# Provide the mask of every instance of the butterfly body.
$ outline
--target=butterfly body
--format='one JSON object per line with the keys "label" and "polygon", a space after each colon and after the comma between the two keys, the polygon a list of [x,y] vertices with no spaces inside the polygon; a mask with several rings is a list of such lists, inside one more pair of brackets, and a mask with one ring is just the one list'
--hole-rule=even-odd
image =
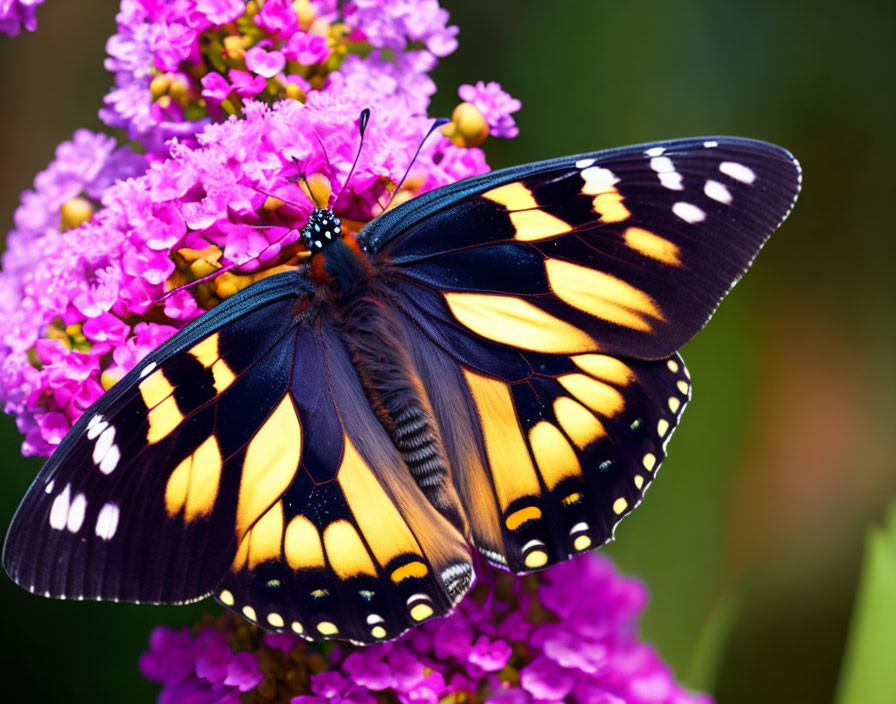
{"label": "butterfly body", "polygon": [[541,569],[604,543],[649,487],[690,394],[690,380],[677,350],[698,331],[789,210],[799,189],[800,169],[790,154],[773,145],[734,138],[708,138],[639,146],[547,161],[488,174],[425,194],[386,212],[353,237],[327,209],[315,210],[304,231],[312,255],[309,266],[265,279],[218,305],[147,357],[79,420],[44,467],[19,509],[7,537],[3,564],[16,582],[35,593],[76,598],[177,602],[209,595],[267,629],[360,642],[383,641],[451,609],[473,583],[473,548],[494,564],[518,573]]}

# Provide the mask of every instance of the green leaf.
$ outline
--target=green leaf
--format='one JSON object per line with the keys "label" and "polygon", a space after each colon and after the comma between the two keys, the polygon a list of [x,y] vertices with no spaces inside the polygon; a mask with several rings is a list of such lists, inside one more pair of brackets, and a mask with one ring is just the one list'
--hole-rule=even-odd
{"label": "green leaf", "polygon": [[896,701],[896,662],[894,658],[894,645],[896,641],[896,507],[893,507],[885,528],[873,527],[868,532],[861,576],[836,699],[838,704],[891,704]]}

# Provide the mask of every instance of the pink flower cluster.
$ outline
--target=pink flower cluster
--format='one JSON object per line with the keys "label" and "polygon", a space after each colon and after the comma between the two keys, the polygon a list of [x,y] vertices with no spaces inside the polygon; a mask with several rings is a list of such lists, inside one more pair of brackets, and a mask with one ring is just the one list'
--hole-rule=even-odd
{"label": "pink flower cluster", "polygon": [[[322,175],[337,191],[345,181],[358,144],[357,117],[364,106],[373,110],[367,141],[356,172],[335,207],[341,216],[362,224],[378,214],[431,123],[425,116],[433,86],[427,72],[456,45],[455,30],[436,1],[409,2],[294,0],[123,0],[106,65],[117,81],[100,113],[108,125],[124,128],[148,150],[143,156],[105,136],[80,130],[57,150],[56,159],[23,195],[0,271],[0,404],[17,419],[26,455],[49,455],[80,414],[146,354],[202,312],[255,279],[253,272],[283,264],[312,205],[296,183],[297,172]],[[406,197],[489,170],[479,148],[460,148],[438,134],[428,140],[405,186]],[[160,300],[168,290],[218,270],[229,272],[207,285]],[[495,121],[497,90],[476,100],[486,120]],[[274,208],[261,190],[294,203]]]}
{"label": "pink flower cluster", "polygon": [[201,131],[208,121],[239,112],[243,99],[293,97],[301,99],[312,90],[378,104],[396,101],[415,115],[424,115],[436,87],[428,75],[442,57],[455,50],[457,27],[447,26],[448,14],[435,0],[355,0],[339,3],[334,0],[269,0],[245,3],[238,0],[123,0],[116,34],[109,40],[107,68],[115,74],[115,86],[107,96],[100,117],[111,126],[126,128],[130,137],[142,141],[151,151],[164,152],[164,141],[175,136],[184,138]]}
{"label": "pink flower cluster", "polygon": [[480,570],[478,588],[449,616],[428,622],[392,642],[361,648],[341,644],[324,659],[322,650],[289,634],[265,634],[259,645],[258,630],[237,617],[200,630],[196,636],[159,626],[139,664],[145,677],[163,684],[160,704],[238,702],[240,694],[259,686],[260,699],[305,704],[375,704],[383,700],[411,704],[437,704],[441,701],[464,701],[474,704],[530,704],[562,701],[577,704],[709,704],[710,698],[685,692],[651,647],[637,639],[637,619],[647,600],[646,591],[639,582],[619,575],[609,560],[585,555],[544,572],[540,583],[487,568]]}
{"label": "pink flower cluster", "polygon": [[[0,395],[6,411],[15,415],[25,436],[24,454],[48,455],[80,414],[103,393],[102,373],[112,382],[205,308],[190,291],[180,291],[158,304],[177,268],[176,252],[218,252],[214,265],[246,274],[275,261],[284,248],[294,243],[313,205],[296,182],[297,173],[324,175],[336,188],[344,183],[358,145],[357,118],[364,104],[313,92],[305,104],[287,99],[271,107],[247,101],[244,116],[208,126],[193,146],[172,144],[170,158],[153,163],[144,175],[109,184],[112,177],[130,175],[146,167],[144,161],[127,150],[115,149],[113,139],[82,132],[59,149],[58,160],[36,180],[36,190],[23,198],[0,278],[4,314],[0,324]],[[430,122],[425,118],[411,118],[387,105],[373,108],[364,149],[354,174],[334,208],[340,216],[364,223],[378,213],[388,197],[385,183],[398,183]],[[488,169],[481,149],[460,149],[441,137],[428,140],[410,175],[420,193]],[[63,233],[57,228],[60,204],[82,191],[105,205],[87,223]],[[274,210],[264,208],[267,198],[259,189],[293,203]],[[154,307],[154,322],[140,321]]]}

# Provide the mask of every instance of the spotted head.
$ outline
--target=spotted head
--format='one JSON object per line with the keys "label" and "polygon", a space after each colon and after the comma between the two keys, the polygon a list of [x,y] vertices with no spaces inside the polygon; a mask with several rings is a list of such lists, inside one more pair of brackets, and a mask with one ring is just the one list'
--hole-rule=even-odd
{"label": "spotted head", "polygon": [[342,238],[343,234],[341,220],[335,215],[331,209],[316,207],[310,214],[308,221],[301,231],[302,238],[307,244],[312,255],[322,251],[331,243]]}

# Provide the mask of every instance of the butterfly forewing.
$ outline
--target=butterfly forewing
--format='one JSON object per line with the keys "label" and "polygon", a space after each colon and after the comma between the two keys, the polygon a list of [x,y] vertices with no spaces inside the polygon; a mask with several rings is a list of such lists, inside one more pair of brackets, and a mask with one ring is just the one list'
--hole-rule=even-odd
{"label": "butterfly forewing", "polygon": [[393,267],[394,275],[426,285],[439,294],[442,318],[449,319],[488,340],[511,347],[545,353],[593,352],[657,360],[672,354],[701,329],[723,296],[745,271],[761,247],[792,207],[800,182],[799,164],[784,150],[762,142],[722,137],[645,145],[529,165],[463,182],[427,199],[407,218],[389,214],[371,224],[365,238],[382,266]]}

